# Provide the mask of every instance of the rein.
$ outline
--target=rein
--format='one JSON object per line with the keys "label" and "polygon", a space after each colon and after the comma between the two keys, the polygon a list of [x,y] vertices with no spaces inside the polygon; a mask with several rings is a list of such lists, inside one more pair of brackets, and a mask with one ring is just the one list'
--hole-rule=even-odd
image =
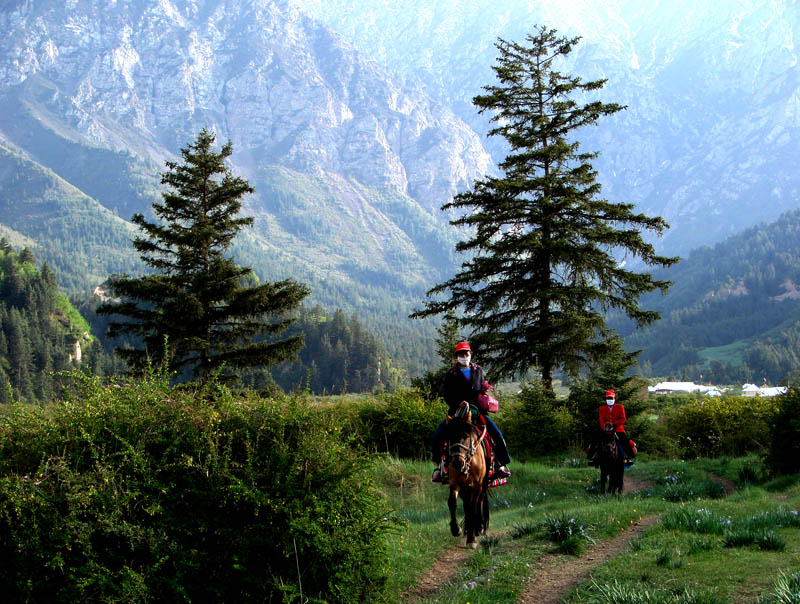
{"label": "rein", "polygon": [[[486,426],[484,426],[483,431],[479,439],[475,442],[472,436],[472,430],[470,427],[470,442],[469,446],[459,443],[450,444],[449,451],[451,458],[462,458],[464,461],[464,465],[461,472],[466,475],[469,473],[472,456],[473,456],[484,439],[487,432]],[[458,451],[460,448],[464,453]]]}

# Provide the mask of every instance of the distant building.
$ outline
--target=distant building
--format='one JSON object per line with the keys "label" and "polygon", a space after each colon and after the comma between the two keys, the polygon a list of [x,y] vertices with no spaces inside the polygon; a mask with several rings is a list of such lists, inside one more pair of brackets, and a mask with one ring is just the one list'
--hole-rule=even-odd
{"label": "distant building", "polygon": [[696,384],[692,382],[661,382],[653,386],[649,387],[648,390],[657,394],[685,393],[700,392],[706,393],[713,390],[716,391],[716,387]]}
{"label": "distant building", "polygon": [[742,387],[742,397],[753,397],[760,396],[760,391],[759,387],[753,384],[744,384]]}
{"label": "distant building", "polygon": [[742,388],[742,397],[767,397],[778,396],[786,393],[788,389],[787,387],[766,387],[768,386],[759,387],[753,384],[744,384]]}

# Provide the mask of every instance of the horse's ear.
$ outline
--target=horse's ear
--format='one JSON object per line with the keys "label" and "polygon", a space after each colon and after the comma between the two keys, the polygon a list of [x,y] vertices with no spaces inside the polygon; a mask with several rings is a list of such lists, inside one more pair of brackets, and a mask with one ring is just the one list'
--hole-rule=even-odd
{"label": "horse's ear", "polygon": [[466,415],[465,420],[467,424],[472,424],[472,414],[470,409],[468,407]]}

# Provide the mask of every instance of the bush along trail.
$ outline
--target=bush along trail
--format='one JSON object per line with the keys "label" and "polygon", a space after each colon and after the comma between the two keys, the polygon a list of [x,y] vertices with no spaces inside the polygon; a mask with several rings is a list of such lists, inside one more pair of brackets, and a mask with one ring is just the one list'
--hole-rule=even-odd
{"label": "bush along trail", "polygon": [[[800,486],[792,478],[757,484],[752,483],[753,458],[724,458],[713,460],[639,462],[625,474],[626,487],[622,496],[599,495],[599,471],[573,459],[551,464],[516,464],[512,484],[492,491],[490,528],[475,553],[447,532],[446,489],[420,479],[396,501],[398,516],[406,523],[389,556],[397,561],[394,584],[397,601],[430,604],[442,602],[496,603],[523,602],[657,602],[674,603],[797,602],[783,597],[800,586]],[[423,465],[393,460],[393,471],[410,474]]]}

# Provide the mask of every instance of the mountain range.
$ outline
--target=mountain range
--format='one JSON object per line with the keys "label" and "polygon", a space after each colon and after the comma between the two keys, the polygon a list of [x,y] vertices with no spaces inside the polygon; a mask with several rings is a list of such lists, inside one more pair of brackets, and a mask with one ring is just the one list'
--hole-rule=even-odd
{"label": "mountain range", "polygon": [[582,149],[601,152],[596,162],[605,198],[634,203],[644,212],[665,217],[673,228],[655,243],[661,252],[683,255],[796,207],[800,177],[794,168],[800,121],[799,75],[794,37],[800,17],[795,2],[607,1],[377,0],[8,0],[0,5],[0,218],[0,235],[46,260],[70,295],[85,295],[113,273],[143,270],[130,244],[133,212],[147,213],[160,192],[159,173],[204,126],[234,145],[231,168],[257,190],[245,203],[245,212],[256,219],[231,252],[264,279],[294,278],[311,285],[314,303],[355,312],[386,340],[389,353],[415,373],[432,359],[433,323],[406,320],[430,286],[451,275],[459,262],[453,246],[459,237],[439,207],[478,178],[493,171],[505,152],[502,141],[486,138],[487,116],[476,113],[470,99],[491,81],[496,37],[521,40],[539,23],[582,38],[565,70],[589,78],[608,78],[601,100],[627,104],[627,110],[579,135]]}
{"label": "mountain range", "polygon": [[[595,163],[608,200],[632,202],[645,213],[663,216],[673,227],[655,244],[663,253],[684,255],[697,246],[712,244],[761,221],[777,219],[784,211],[797,207],[799,177],[794,162],[800,148],[800,74],[796,36],[800,23],[800,9],[794,0],[749,1],[709,0],[567,0],[534,2],[527,0],[441,0],[433,3],[422,0],[297,0],[297,4],[383,63],[448,106],[483,137],[489,116],[477,115],[470,100],[495,79],[492,69],[497,37],[521,42],[537,23],[557,29],[562,35],[582,38],[563,69],[587,79],[608,79],[601,100],[627,105],[627,110],[578,135],[583,148],[601,153]],[[502,139],[485,141],[496,162],[506,153]]]}

